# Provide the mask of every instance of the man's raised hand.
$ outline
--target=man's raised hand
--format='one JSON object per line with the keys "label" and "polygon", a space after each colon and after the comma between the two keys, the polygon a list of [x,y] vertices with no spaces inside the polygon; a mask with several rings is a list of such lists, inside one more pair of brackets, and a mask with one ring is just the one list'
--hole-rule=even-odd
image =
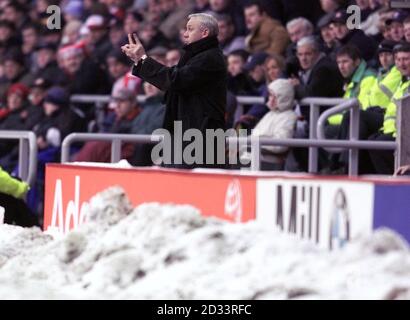
{"label": "man's raised hand", "polygon": [[145,50],[142,44],[136,35],[137,34],[128,34],[128,39],[129,43],[121,47],[122,51],[132,60],[136,63],[141,59],[141,57],[145,55]]}

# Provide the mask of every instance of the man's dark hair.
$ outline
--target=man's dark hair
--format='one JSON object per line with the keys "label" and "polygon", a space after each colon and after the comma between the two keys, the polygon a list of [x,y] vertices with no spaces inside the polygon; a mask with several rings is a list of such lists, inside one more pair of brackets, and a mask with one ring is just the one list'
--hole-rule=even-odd
{"label": "man's dark hair", "polygon": [[11,7],[16,11],[22,13],[26,12],[25,11],[25,7],[22,3],[21,5],[18,1],[12,1],[8,3],[5,7],[5,8],[10,7]]}
{"label": "man's dark hair", "polygon": [[233,25],[233,21],[231,16],[227,14],[219,14],[215,15],[215,17],[219,23],[220,20],[221,21],[225,22],[229,25]]}
{"label": "man's dark hair", "polygon": [[42,26],[40,24],[32,22],[29,23],[23,26],[22,30],[33,29],[34,29],[36,33],[40,33]]}
{"label": "man's dark hair", "polygon": [[410,44],[406,42],[402,42],[393,47],[393,53],[396,54],[400,52],[410,52]]}
{"label": "man's dark hair", "polygon": [[255,6],[257,7],[260,14],[262,14],[267,11],[266,10],[264,6],[260,1],[256,0],[250,0],[246,2],[244,6],[244,9],[246,9],[250,7]]}
{"label": "man's dark hair", "polygon": [[338,57],[344,55],[346,55],[350,57],[353,61],[359,60],[363,57],[362,56],[358,48],[354,45],[349,44],[342,47],[337,50],[336,55]]}
{"label": "man's dark hair", "polygon": [[249,54],[246,50],[240,49],[236,50],[235,50],[228,54],[228,58],[230,56],[238,56],[242,58],[244,62],[246,62],[249,56]]}

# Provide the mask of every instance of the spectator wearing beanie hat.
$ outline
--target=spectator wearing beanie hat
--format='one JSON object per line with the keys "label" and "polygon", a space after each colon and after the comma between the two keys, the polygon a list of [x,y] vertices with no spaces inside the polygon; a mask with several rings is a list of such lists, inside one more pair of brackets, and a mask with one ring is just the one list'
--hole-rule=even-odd
{"label": "spectator wearing beanie hat", "polygon": [[82,122],[80,117],[69,107],[69,96],[67,90],[56,86],[49,89],[44,99],[43,108],[45,116],[41,122],[33,128],[37,136],[37,144],[39,149],[43,150],[49,147],[59,147],[65,136],[72,132],[81,131],[77,126]]}
{"label": "spectator wearing beanie hat", "polygon": [[42,42],[36,46],[36,64],[38,68],[34,75],[34,79],[40,78],[44,79],[49,82],[52,82],[56,84],[61,83],[63,75],[63,71],[58,67],[56,56],[57,47],[52,43]]}
{"label": "spectator wearing beanie hat", "polygon": [[113,49],[110,42],[108,32],[108,24],[106,20],[103,16],[99,15],[92,15],[86,20],[85,25],[89,31],[89,43],[91,46],[92,56],[96,63],[101,66],[105,65],[105,60],[108,53]]}

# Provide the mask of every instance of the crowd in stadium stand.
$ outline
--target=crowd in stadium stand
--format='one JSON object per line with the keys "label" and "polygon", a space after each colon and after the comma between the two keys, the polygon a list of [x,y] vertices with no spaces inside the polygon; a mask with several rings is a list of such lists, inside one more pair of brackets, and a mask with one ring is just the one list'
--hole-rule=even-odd
{"label": "crowd in stadium stand", "polygon": [[[296,103],[304,97],[332,97],[357,98],[361,104],[359,139],[375,141],[394,141],[396,136],[396,102],[407,93],[410,81],[410,12],[403,9],[391,9],[388,0],[163,0],[36,0],[0,1],[0,130],[31,130],[36,133],[39,152],[39,181],[45,163],[59,160],[61,141],[72,132],[151,133],[162,125],[164,115],[163,92],[131,74],[132,63],[120,48],[127,43],[128,33],[136,33],[150,57],[168,66],[176,66],[182,54],[183,36],[188,14],[203,12],[211,14],[218,20],[220,46],[224,53],[229,77],[226,115],[227,128],[254,130],[253,135],[277,138],[308,138],[309,108]],[[272,147],[263,149],[262,169],[277,170],[307,171],[307,149]],[[392,150],[364,151],[360,152],[359,174],[393,174],[394,154]],[[80,161],[109,161],[109,143],[90,142],[72,149],[73,159]],[[320,150],[320,171],[327,174],[346,173],[347,157],[345,153],[330,154]],[[347,139],[349,130],[349,112],[330,117],[326,127],[326,138]],[[18,157],[16,144],[7,140],[0,140],[0,167],[10,172],[15,170]],[[124,144],[121,155],[135,165],[150,165],[149,147]],[[70,96],[75,94],[112,95],[104,111],[103,119],[98,115],[101,110],[91,103],[71,103]],[[50,16],[46,9],[52,5],[59,5],[62,14],[61,29],[47,28]],[[235,96],[265,97],[266,104],[246,105],[239,110]],[[346,10],[351,4],[360,7],[360,28],[348,27],[352,12]],[[145,103],[135,103],[136,95],[147,95]]]}

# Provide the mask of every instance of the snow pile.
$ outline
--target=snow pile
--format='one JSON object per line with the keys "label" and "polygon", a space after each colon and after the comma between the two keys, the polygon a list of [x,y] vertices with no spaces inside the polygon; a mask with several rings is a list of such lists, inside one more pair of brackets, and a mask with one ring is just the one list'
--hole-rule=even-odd
{"label": "snow pile", "polygon": [[254,222],[245,224],[232,224],[209,218],[203,218],[195,208],[188,206],[145,204],[133,209],[123,190],[117,187],[113,187],[95,196],[90,202],[88,223],[63,237],[54,240],[37,229],[26,229],[4,225],[0,226],[0,299],[80,299],[84,298],[103,299],[346,299],[410,299],[410,255],[408,246],[399,236],[388,230],[381,230],[366,238],[359,239],[340,250],[332,252],[324,251],[311,244]]}

